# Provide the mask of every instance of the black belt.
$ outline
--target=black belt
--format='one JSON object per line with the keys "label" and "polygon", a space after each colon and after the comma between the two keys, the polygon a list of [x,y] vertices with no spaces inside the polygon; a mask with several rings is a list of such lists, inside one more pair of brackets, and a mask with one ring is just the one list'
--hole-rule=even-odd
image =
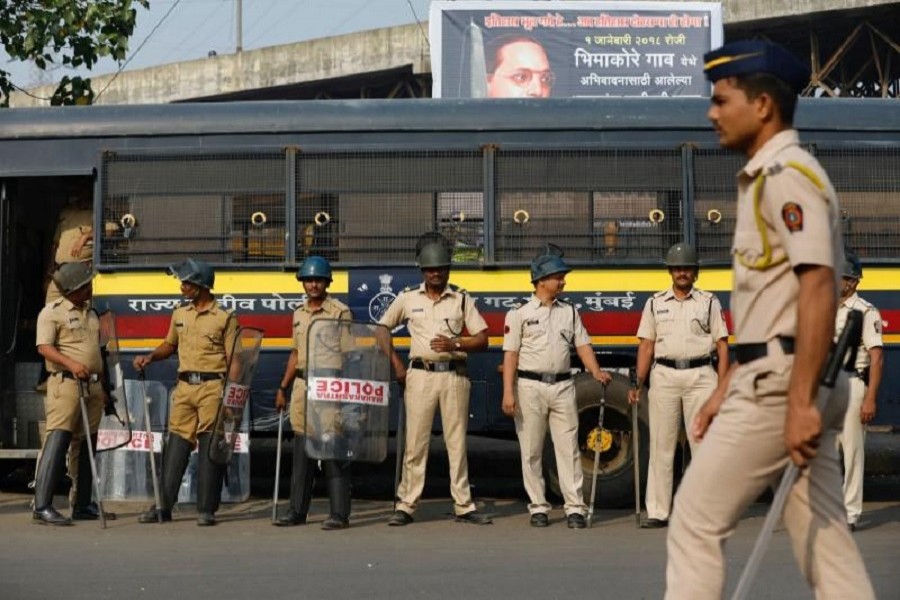
{"label": "black belt", "polygon": [[[736,359],[739,364],[745,364],[759,359],[764,358],[768,355],[768,343],[754,343],[752,344],[738,344],[735,348],[735,353]],[[794,354],[794,337],[783,337],[779,336],[777,339],[781,346],[783,352],[787,355]]]}
{"label": "black belt", "polygon": [[410,369],[419,369],[431,372],[441,372],[458,371],[466,367],[466,360],[434,361],[426,361],[422,359],[415,358],[410,361]]}
{"label": "black belt", "polygon": [[568,380],[572,378],[571,372],[551,373],[541,373],[523,370],[516,370],[518,377],[550,384]]}
{"label": "black belt", "polygon": [[180,372],[178,375],[178,380],[194,385],[214,380],[220,380],[225,378],[224,373],[216,372]]}
{"label": "black belt", "polygon": [[[75,375],[68,371],[62,371],[60,372],[55,372],[54,375],[58,375],[62,378],[65,379],[80,380]],[[100,378],[100,375],[96,373],[91,373],[87,381],[91,383],[99,382]]]}
{"label": "black belt", "polygon": [[295,377],[301,379],[306,379],[306,373],[305,369],[299,369],[299,368],[295,370]]}
{"label": "black belt", "polygon": [[680,370],[692,369],[709,365],[711,365],[712,361],[711,357],[707,356],[688,359],[679,359],[657,358],[656,362],[664,366],[675,369]]}

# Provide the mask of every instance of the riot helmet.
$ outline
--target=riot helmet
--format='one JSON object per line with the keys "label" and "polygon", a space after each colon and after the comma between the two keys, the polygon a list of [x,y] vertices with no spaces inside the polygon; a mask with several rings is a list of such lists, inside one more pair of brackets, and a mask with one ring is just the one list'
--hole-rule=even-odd
{"label": "riot helmet", "polygon": [[696,250],[689,244],[683,242],[679,242],[670,247],[665,258],[665,265],[670,268],[675,267],[690,267],[699,268],[699,262]]}
{"label": "riot helmet", "polygon": [[451,258],[449,250],[445,244],[438,242],[432,242],[422,247],[417,257],[417,262],[420,269],[432,269],[449,268],[451,264]]}
{"label": "riot helmet", "polygon": [[843,277],[859,280],[863,278],[862,265],[859,256],[854,251],[847,249],[845,252],[845,260],[844,264]]}
{"label": "riot helmet", "polygon": [[331,267],[328,261],[324,258],[320,256],[309,256],[303,263],[298,270],[296,277],[299,282],[308,279],[323,279],[330,282],[333,280]]}
{"label": "riot helmet", "polygon": [[561,256],[554,254],[545,254],[535,258],[531,264],[531,281],[533,284],[546,277],[554,274],[563,273],[569,273],[572,269],[563,260]]}
{"label": "riot helmet", "polygon": [[180,263],[172,265],[168,268],[168,272],[183,282],[188,282],[207,289],[212,289],[214,285],[215,275],[213,268],[206,262],[188,258]]}
{"label": "riot helmet", "polygon": [[87,285],[94,278],[94,273],[90,263],[86,262],[63,263],[53,274],[53,280],[59,288],[63,295],[67,295]]}

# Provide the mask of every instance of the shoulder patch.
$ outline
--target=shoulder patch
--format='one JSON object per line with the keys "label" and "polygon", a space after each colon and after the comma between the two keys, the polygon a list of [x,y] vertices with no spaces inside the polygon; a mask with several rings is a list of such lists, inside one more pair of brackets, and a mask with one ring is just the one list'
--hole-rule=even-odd
{"label": "shoulder patch", "polygon": [[803,230],[803,214],[802,207],[798,204],[794,202],[787,202],[782,207],[781,213],[783,221],[789,232],[793,233]]}
{"label": "shoulder patch", "polygon": [[875,321],[874,322],[874,329],[877,334],[882,334],[882,322],[881,320],[877,320]]}

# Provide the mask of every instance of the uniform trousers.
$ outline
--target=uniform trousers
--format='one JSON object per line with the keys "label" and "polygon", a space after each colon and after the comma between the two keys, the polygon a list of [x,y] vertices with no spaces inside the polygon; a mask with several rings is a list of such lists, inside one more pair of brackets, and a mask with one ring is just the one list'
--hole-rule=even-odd
{"label": "uniform trousers", "polygon": [[862,379],[853,376],[850,380],[850,390],[848,408],[846,413],[842,432],[838,436],[838,442],[843,450],[844,473],[843,492],[848,523],[856,524],[861,516],[863,500],[863,484],[865,461],[864,447],[866,430],[860,419],[860,411],[867,389]]}
{"label": "uniform trousers", "polygon": [[585,513],[586,507],[583,497],[583,473],[580,463],[580,453],[578,445],[578,420],[574,382],[570,380],[550,384],[520,378],[517,382],[517,398],[515,416],[515,426],[520,445],[524,487],[529,497],[529,510],[530,514],[550,512],[551,506],[545,498],[545,482],[542,470],[542,458],[548,424],[553,443],[561,491],[563,496],[565,515]]}
{"label": "uniform trousers", "polygon": [[[79,381],[52,374],[48,380],[48,387],[45,399],[46,431],[61,430],[71,432],[80,440],[84,438],[84,426],[82,422],[82,413],[79,399],[80,395]],[[104,404],[103,399],[104,395],[101,382],[82,383],[87,393],[86,401],[89,423],[91,433],[96,433],[102,417]]]}
{"label": "uniform trousers", "polygon": [[169,432],[177,435],[193,444],[197,442],[197,433],[212,432],[222,400],[224,388],[224,379],[215,379],[197,384],[192,384],[179,380],[173,393],[171,409],[169,420]]}
{"label": "uniform trousers", "polygon": [[452,371],[442,372],[430,372],[419,369],[409,369],[407,373],[404,400],[406,415],[406,439],[401,482],[399,487],[397,508],[410,514],[414,512],[421,497],[424,486],[429,446],[435,412],[440,407],[442,427],[448,455],[450,480],[455,514],[462,515],[476,510],[469,486],[466,441],[470,387],[469,379]]}
{"label": "uniform trousers", "polygon": [[[710,366],[679,370],[656,364],[651,373],[648,397],[650,454],[646,495],[645,499],[648,518],[667,520],[671,511],[674,470],[674,457],[682,422],[688,432],[696,412],[709,399],[717,384],[717,372]],[[692,457],[696,449],[689,435]]]}
{"label": "uniform trousers", "polygon": [[[784,443],[784,427],[787,408],[787,391],[794,357],[781,354],[779,345],[769,343],[770,356],[737,367],[733,373],[723,406],[700,444],[676,496],[668,534],[667,599],[701,600],[721,598],[725,581],[724,546],[747,509],[768,486],[776,485],[789,460]],[[874,593],[857,547],[847,528],[841,493],[841,477],[836,441],[847,405],[847,379],[842,375],[830,396],[822,417],[823,432],[816,456],[804,470],[790,491],[783,517],[799,567],[818,599],[874,599]]]}

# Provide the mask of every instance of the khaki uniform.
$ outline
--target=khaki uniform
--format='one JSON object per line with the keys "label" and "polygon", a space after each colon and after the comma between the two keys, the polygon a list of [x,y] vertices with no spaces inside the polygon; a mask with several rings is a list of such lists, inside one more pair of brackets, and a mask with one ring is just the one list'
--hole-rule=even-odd
{"label": "khaki uniform", "polygon": [[192,443],[196,442],[198,433],[211,432],[214,426],[222,398],[226,368],[226,351],[233,349],[238,327],[238,321],[231,312],[220,307],[214,302],[210,308],[200,313],[192,303],[174,310],[165,342],[177,347],[179,362],[179,376],[191,373],[221,373],[223,377],[195,384],[179,379],[174,392],[169,421],[169,432],[177,435]]}
{"label": "khaki uniform", "polygon": [[[654,358],[672,361],[706,361],[703,365],[692,367],[686,364],[673,366],[655,363],[650,374],[649,402],[650,454],[646,495],[647,517],[667,521],[671,512],[674,456],[682,421],[688,431],[696,412],[711,395],[718,383],[717,374],[712,366],[710,357],[718,340],[727,338],[728,334],[720,302],[715,295],[695,288],[683,299],[679,300],[670,288],[653,295],[645,305],[637,334],[639,338],[654,341]],[[696,450],[693,441],[689,438],[693,455]]]}
{"label": "khaki uniform", "polygon": [[[290,418],[294,433],[306,435],[306,380],[307,352],[308,342],[307,337],[311,323],[319,319],[340,319],[352,321],[352,315],[349,307],[327,295],[321,307],[314,312],[305,304],[294,311],[292,319],[293,327],[293,339],[294,347],[297,351],[297,369],[305,372],[303,377],[294,378],[291,396]],[[342,367],[341,353],[328,353],[328,355],[316,356],[316,364],[318,368],[332,368],[339,371]]]}
{"label": "khaki uniform", "polygon": [[[406,415],[406,440],[402,478],[398,493],[398,509],[411,514],[415,511],[424,487],[427,457],[435,410],[440,406],[441,418],[450,467],[451,493],[454,499],[456,515],[460,515],[475,511],[469,487],[466,447],[470,385],[468,377],[453,370],[438,372],[410,368],[407,374],[404,399]],[[416,288],[409,288],[400,293],[378,322],[392,329],[405,322],[411,337],[410,360],[442,362],[466,359],[466,352],[437,353],[430,349],[429,341],[438,335],[453,337],[467,330],[470,336],[487,329],[486,323],[474,305],[474,300],[466,293],[449,284],[438,300],[434,301],[427,296],[424,283]]]}
{"label": "khaki uniform", "polygon": [[[823,265],[835,269],[834,293],[837,298],[843,254],[837,197],[819,163],[799,146],[796,130],[779,132],[761,147],[738,175],[738,205],[734,246],[734,291],[731,302],[737,344],[766,344],[767,356],[735,367],[724,404],[698,448],[675,499],[668,538],[667,598],[698,600],[721,597],[725,579],[724,544],[749,506],[768,487],[774,484],[790,460],[783,442],[788,389],[794,357],[784,352],[778,338],[796,335],[799,281],[792,269],[802,264]],[[818,598],[875,598],[858,550],[846,527],[836,443],[846,408],[847,378],[841,376],[822,415],[823,432],[817,455],[802,472],[790,493],[783,516],[799,567]],[[756,219],[755,187],[760,176],[764,176]]]}
{"label": "khaki uniform", "polygon": [[861,343],[857,351],[856,370],[851,376],[849,401],[842,432],[838,436],[838,444],[843,447],[844,467],[844,477],[843,492],[848,524],[856,524],[862,512],[863,492],[863,481],[865,461],[864,447],[866,430],[860,419],[860,412],[867,390],[867,383],[863,377],[870,365],[869,349],[882,346],[882,323],[879,311],[871,304],[855,293],[839,304],[836,319],[836,332],[842,331],[850,310],[860,310],[863,314],[863,323]]}
{"label": "khaki uniform", "polygon": [[[57,247],[54,259],[57,266],[63,264],[73,262],[91,262],[93,255],[93,240],[88,240],[82,248],[77,256],[73,257],[70,251],[83,234],[90,234],[93,230],[93,210],[89,208],[66,207],[61,211],[55,234],[54,242]],[[46,303],[50,303],[63,296],[55,282],[51,279],[47,288]]]}
{"label": "khaki uniform", "polygon": [[[91,434],[96,433],[102,416],[105,394],[102,387],[103,364],[99,343],[99,317],[88,305],[80,309],[64,297],[44,306],[38,317],[36,344],[53,346],[64,355],[85,365],[92,374],[97,374],[96,381],[86,383],[88,417]],[[77,434],[83,433],[82,416],[79,399],[79,381],[63,376],[65,366],[47,360],[45,365],[51,375],[48,381],[48,390],[45,399],[46,431],[62,430]]]}
{"label": "khaki uniform", "polygon": [[[542,456],[548,424],[553,443],[566,516],[585,513],[586,507],[583,498],[583,473],[580,463],[580,450],[578,444],[578,418],[574,383],[571,378],[553,383],[518,377],[516,387],[515,427],[520,444],[524,485],[529,496],[529,513],[549,513],[551,506],[546,500],[542,464]],[[574,306],[557,299],[547,307],[537,298],[533,296],[527,303],[509,312],[505,319],[503,351],[518,352],[517,370],[549,375],[570,373],[570,354],[572,348],[590,344],[590,339]]]}

